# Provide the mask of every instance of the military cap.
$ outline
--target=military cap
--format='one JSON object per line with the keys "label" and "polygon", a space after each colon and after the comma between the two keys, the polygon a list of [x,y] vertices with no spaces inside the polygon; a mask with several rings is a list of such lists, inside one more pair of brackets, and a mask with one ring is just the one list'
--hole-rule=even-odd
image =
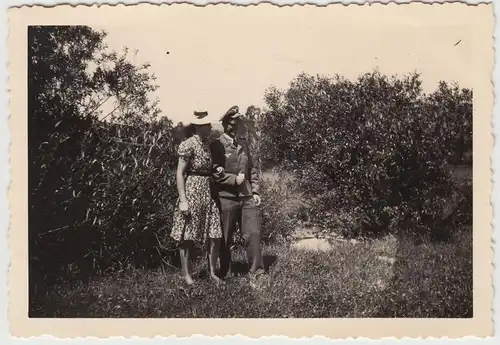
{"label": "military cap", "polygon": [[241,115],[239,112],[239,107],[235,105],[236,106],[232,106],[220,119],[221,123],[222,122],[226,121],[224,120],[235,119],[241,116]]}

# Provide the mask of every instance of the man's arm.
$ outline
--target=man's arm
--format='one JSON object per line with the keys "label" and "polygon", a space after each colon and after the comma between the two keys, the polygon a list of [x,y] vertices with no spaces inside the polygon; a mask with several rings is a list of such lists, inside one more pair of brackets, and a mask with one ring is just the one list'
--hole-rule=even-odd
{"label": "man's arm", "polygon": [[253,195],[254,194],[260,195],[260,187],[259,183],[260,181],[259,176],[259,172],[257,168],[254,163],[249,147],[247,145],[247,150],[249,169],[250,182]]}
{"label": "man's arm", "polygon": [[229,185],[233,186],[236,185],[236,179],[237,175],[230,173],[225,172],[223,176],[217,177],[215,178],[215,182],[219,184],[225,185]]}
{"label": "man's arm", "polygon": [[[224,146],[220,141],[216,140],[210,146],[211,153],[212,157],[212,164],[221,166],[225,169],[225,150]],[[216,183],[224,185],[229,185],[233,186],[236,185],[236,175],[225,171],[223,175],[218,175],[214,174],[214,179]]]}

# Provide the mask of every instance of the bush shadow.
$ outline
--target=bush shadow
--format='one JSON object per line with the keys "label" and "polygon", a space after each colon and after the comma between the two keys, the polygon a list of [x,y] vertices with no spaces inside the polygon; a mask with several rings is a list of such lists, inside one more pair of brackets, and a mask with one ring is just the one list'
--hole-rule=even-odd
{"label": "bush shadow", "polygon": [[402,235],[397,235],[397,247],[392,267],[393,273],[392,278],[381,292],[380,296],[381,300],[389,300],[393,303],[380,303],[380,308],[374,317],[393,318],[473,318],[473,294],[472,239],[471,227],[464,227],[458,230],[453,239],[444,242],[438,241],[418,243]]}

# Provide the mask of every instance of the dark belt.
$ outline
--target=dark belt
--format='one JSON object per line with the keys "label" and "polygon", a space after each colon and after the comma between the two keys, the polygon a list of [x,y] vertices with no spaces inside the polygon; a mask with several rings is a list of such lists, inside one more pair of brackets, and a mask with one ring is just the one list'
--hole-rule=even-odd
{"label": "dark belt", "polygon": [[188,172],[187,175],[190,176],[190,175],[193,176],[212,176],[212,173],[207,171],[197,171],[195,172]]}

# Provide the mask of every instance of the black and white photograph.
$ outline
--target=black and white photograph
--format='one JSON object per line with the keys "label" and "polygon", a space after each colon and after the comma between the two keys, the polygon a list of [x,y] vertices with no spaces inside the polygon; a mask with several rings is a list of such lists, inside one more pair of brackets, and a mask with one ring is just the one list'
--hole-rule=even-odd
{"label": "black and white photograph", "polygon": [[[371,318],[376,319],[481,319],[491,323],[491,280],[489,268],[490,234],[490,119],[493,100],[490,75],[493,64],[493,15],[491,4],[433,6],[422,4],[365,6],[349,5],[276,7],[271,5],[244,7],[227,5],[200,7],[186,5],[19,8],[13,16],[20,20],[22,12],[39,19],[23,27],[27,40],[22,49],[27,53],[25,111],[11,116],[26,117],[26,197],[25,231],[25,241],[28,318],[291,319]],[[485,302],[478,302],[477,294],[484,293]],[[479,191],[477,178],[486,183]],[[479,261],[486,273],[476,270]]]}

